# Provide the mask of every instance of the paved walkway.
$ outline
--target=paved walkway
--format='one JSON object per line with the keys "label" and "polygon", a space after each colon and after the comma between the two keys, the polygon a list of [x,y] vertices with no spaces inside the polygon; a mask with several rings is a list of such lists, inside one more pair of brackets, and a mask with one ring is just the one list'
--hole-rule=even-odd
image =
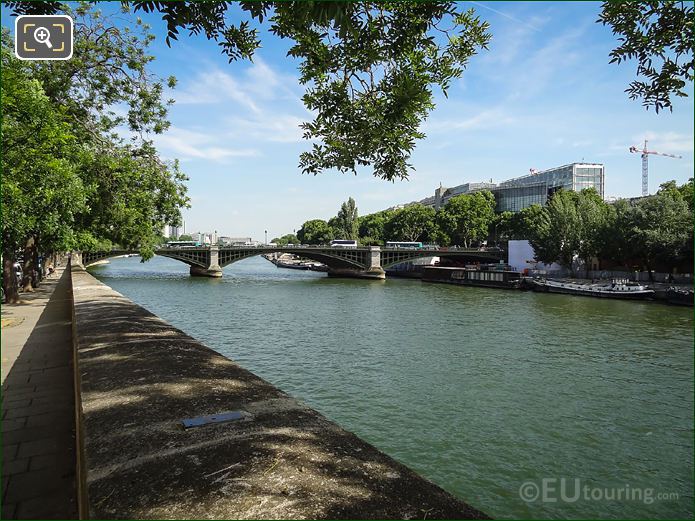
{"label": "paved walkway", "polygon": [[74,395],[71,328],[71,307],[69,297],[69,274],[59,270],[52,279],[44,280],[35,293],[20,293],[22,304],[2,306],[2,439],[3,449],[2,472],[2,519],[69,519],[77,517],[75,474]]}

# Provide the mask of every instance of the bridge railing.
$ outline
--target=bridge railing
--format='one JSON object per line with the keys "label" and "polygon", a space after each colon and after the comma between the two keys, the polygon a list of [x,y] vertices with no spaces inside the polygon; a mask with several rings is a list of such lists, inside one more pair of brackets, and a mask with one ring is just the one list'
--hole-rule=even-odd
{"label": "bridge railing", "polygon": [[[216,246],[220,249],[236,249],[240,250],[253,249],[309,249],[338,251],[361,250],[371,250],[377,248],[383,251],[405,251],[428,252],[474,252],[479,251],[492,253],[497,252],[504,252],[505,250],[499,247],[479,247],[467,248],[459,246],[414,248],[400,247],[362,246],[348,248],[342,247],[332,247],[328,245],[286,245],[282,246],[264,245],[249,245],[247,246],[236,245],[232,246]],[[191,246],[165,246],[156,249],[161,250],[189,250],[202,249],[207,250],[211,249],[211,245]]]}

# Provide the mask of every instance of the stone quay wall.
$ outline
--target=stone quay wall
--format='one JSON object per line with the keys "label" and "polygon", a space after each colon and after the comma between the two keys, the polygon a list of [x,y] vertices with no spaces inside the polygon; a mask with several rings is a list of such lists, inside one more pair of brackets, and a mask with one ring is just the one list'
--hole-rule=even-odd
{"label": "stone quay wall", "polygon": [[[73,333],[75,348],[81,518],[193,519],[315,519],[338,518],[451,519],[482,518],[486,516],[280,390],[182,332],[92,277],[82,267],[71,267],[74,320]],[[238,411],[238,420],[184,428],[181,420]]]}

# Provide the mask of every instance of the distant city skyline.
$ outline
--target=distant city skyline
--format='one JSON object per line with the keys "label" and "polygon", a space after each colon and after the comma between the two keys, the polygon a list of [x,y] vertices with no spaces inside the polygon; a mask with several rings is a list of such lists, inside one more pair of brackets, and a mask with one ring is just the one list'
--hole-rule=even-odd
{"label": "distant city skyline", "polygon": [[[187,231],[215,231],[232,237],[249,236],[262,241],[266,229],[270,239],[299,229],[304,221],[315,218],[330,219],[350,196],[356,200],[360,215],[431,196],[436,187],[493,180],[498,182],[528,174],[530,169],[542,170],[576,162],[602,163],[605,167],[605,198],[641,195],[641,161],[638,154],[628,152],[631,145],[641,148],[646,138],[654,151],[682,155],[682,159],[650,156],[649,191],[654,194],[660,183],[673,179],[682,184],[693,175],[693,84],[687,86],[688,98],[674,98],[673,112],[646,111],[639,100],[630,100],[624,90],[635,77],[636,63],[609,64],[609,52],[619,44],[609,28],[596,23],[601,2],[471,2],[466,4],[490,24],[491,48],[472,58],[462,78],[453,82],[446,98],[435,91],[436,108],[422,127],[427,137],[418,143],[411,159],[414,168],[408,181],[388,182],[374,178],[366,167],[357,176],[329,172],[316,176],[303,175],[297,166],[300,153],[312,145],[302,139],[300,123],[312,117],[300,101],[305,89],[298,83],[297,61],[286,56],[291,42],[274,37],[261,25],[259,36],[263,44],[251,61],[227,62],[214,41],[182,33],[169,49],[164,42],[165,24],[159,16],[137,13],[151,25],[154,34],[152,70],[163,77],[177,76],[179,85],[165,96],[177,100],[170,110],[171,129],[153,140],[163,158],[181,160],[181,169],[190,177],[188,184],[192,207],[183,211]],[[118,12],[119,4],[101,5],[105,12]],[[14,21],[11,16],[3,16],[6,28]]]}

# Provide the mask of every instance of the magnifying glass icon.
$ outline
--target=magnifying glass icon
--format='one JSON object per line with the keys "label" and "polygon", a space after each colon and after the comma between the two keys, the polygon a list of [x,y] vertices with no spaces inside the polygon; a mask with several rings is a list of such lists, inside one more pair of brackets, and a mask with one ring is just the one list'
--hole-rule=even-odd
{"label": "magnifying glass icon", "polygon": [[49,30],[44,27],[38,27],[34,32],[34,37],[37,42],[45,44],[50,50],[52,46],[50,40],[50,34]]}

